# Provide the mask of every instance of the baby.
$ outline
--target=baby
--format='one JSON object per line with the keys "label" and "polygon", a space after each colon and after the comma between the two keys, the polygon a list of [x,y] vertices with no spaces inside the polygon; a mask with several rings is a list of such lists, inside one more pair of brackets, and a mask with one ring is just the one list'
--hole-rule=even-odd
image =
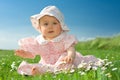
{"label": "baby", "polygon": [[[18,56],[25,58],[32,58],[34,59],[36,55],[40,55],[41,59],[40,59],[39,63],[33,64],[28,63],[24,61],[22,62],[18,68],[18,73],[22,74],[23,75],[32,75],[43,74],[48,71],[53,73],[57,70],[68,70],[73,68],[77,68],[78,65],[82,62],[88,63],[90,62],[94,63],[97,62],[100,60],[98,59],[91,55],[92,56],[82,56],[80,53],[76,52],[74,47],[77,42],[78,42],[76,38],[72,35],[67,34],[67,33],[69,30],[69,28],[65,25],[64,20],[64,18],[62,14],[58,8],[54,6],[47,6],[38,14],[31,16],[31,21],[34,28],[41,33],[40,35],[35,38],[30,37],[28,38],[21,39],[19,42],[20,49],[16,50],[15,53]],[[92,64],[94,65],[96,64]]]}

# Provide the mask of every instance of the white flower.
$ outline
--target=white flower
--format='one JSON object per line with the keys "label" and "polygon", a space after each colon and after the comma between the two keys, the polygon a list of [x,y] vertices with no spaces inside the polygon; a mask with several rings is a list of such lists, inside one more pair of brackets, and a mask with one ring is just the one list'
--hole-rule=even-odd
{"label": "white flower", "polygon": [[75,72],[75,70],[73,69],[71,69],[70,72],[71,73]]}
{"label": "white flower", "polygon": [[16,70],[17,68],[15,64],[15,63],[14,61],[11,65],[11,69],[12,68],[10,71]]}
{"label": "white flower", "polygon": [[93,70],[97,70],[98,67],[94,66],[92,68]]}
{"label": "white flower", "polygon": [[100,67],[104,65],[105,63],[105,61],[101,59],[97,59],[100,61],[95,62],[95,65]]}
{"label": "white flower", "polygon": [[110,73],[108,73],[106,74],[105,75],[105,76],[109,77],[113,77],[112,76]]}
{"label": "white flower", "polygon": [[108,59],[104,59],[104,61],[108,61]]}
{"label": "white flower", "polygon": [[113,68],[112,71],[118,70],[117,69],[117,68]]}
{"label": "white flower", "polygon": [[82,72],[79,74],[84,75],[85,75],[85,72]]}
{"label": "white flower", "polygon": [[78,69],[83,68],[85,68],[87,64],[88,63],[84,63],[83,60],[77,67]]}
{"label": "white flower", "polygon": [[83,67],[82,63],[81,65],[80,63],[77,68],[79,69]]}
{"label": "white flower", "polygon": [[91,65],[88,65],[85,71],[88,71],[92,68]]}
{"label": "white flower", "polygon": [[106,67],[103,67],[101,68],[103,71],[107,69]]}
{"label": "white flower", "polygon": [[104,65],[107,66],[109,65],[112,64],[112,62],[108,62]]}

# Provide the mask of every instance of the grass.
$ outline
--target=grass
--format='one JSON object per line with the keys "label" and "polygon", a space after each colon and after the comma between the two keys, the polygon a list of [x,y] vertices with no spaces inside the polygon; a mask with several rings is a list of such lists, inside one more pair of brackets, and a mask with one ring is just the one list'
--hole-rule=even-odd
{"label": "grass", "polygon": [[[119,77],[120,72],[120,68],[119,63],[120,65],[120,60],[119,55],[120,57],[120,53],[119,51],[109,50],[81,50],[80,49],[81,53],[85,53],[83,55],[91,54],[95,56],[103,59],[106,58],[110,61],[112,61],[113,67],[108,67],[108,68],[103,75],[99,73],[103,70],[99,69],[95,71],[93,70],[88,71],[85,75],[81,75],[80,72],[80,70],[76,70],[75,72],[71,73],[60,73],[55,75],[53,74],[46,73],[45,75],[35,76],[34,77],[30,76],[23,76],[18,74],[16,70],[17,69],[13,69],[12,71],[11,65],[14,61],[15,62],[15,66],[17,66],[18,68],[18,66],[22,60],[25,60],[31,63],[35,63],[39,61],[39,57],[37,56],[34,60],[30,59],[23,59],[19,57],[15,56],[14,56],[13,52],[14,54],[13,50],[0,50],[0,80],[41,80],[39,79],[44,80],[120,80],[120,75]],[[104,75],[108,73],[110,73],[111,77],[107,76]],[[116,71],[112,71],[112,68],[117,68],[117,70]]]}
{"label": "grass", "polygon": [[[16,70],[16,69],[23,60],[24,60],[30,63],[37,63],[39,61],[40,57],[38,56],[34,59],[24,59],[14,55],[14,51],[12,50],[0,50],[0,80],[120,80],[120,49],[120,45],[119,47],[120,40],[119,42],[120,37],[115,37],[117,38],[112,39],[114,38],[107,39],[109,38],[98,38],[94,40],[86,42],[78,43],[80,44],[76,45],[76,50],[82,54],[85,55],[93,55],[98,58],[105,59],[109,60],[107,61],[112,63],[106,67],[108,69],[102,70],[102,68],[98,68],[97,70],[90,70],[86,71],[83,69],[77,69],[73,72],[67,72],[69,73],[63,72],[62,72],[58,74],[54,74],[46,73],[45,75],[29,76],[23,76],[18,74]],[[111,41],[111,45],[110,43]],[[14,66],[11,66],[12,65]],[[117,70],[114,70],[115,69]]]}

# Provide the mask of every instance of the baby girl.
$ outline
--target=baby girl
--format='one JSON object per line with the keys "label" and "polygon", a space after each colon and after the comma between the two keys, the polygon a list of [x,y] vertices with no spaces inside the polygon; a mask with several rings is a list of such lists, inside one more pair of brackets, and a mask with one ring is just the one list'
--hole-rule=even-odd
{"label": "baby girl", "polygon": [[[24,61],[22,62],[18,68],[18,73],[19,73],[23,75],[32,75],[43,74],[48,71],[53,73],[57,70],[68,70],[73,68],[77,68],[78,65],[82,62],[88,63],[90,62],[95,63],[99,61],[100,60],[91,55],[87,56],[82,56],[80,53],[76,52],[74,47],[77,42],[78,42],[76,38],[72,35],[70,35],[67,33],[69,30],[69,29],[64,22],[64,18],[62,14],[58,8],[54,6],[47,6],[38,14],[31,16],[31,21],[34,28],[41,34],[39,35],[35,38],[29,37],[30,38],[25,38],[20,40],[19,43],[20,48],[17,50],[15,52],[16,55],[25,58],[30,58],[34,59],[36,55],[40,55],[41,59],[40,59],[39,63],[33,64],[28,63]],[[93,65],[95,65],[94,63]]]}

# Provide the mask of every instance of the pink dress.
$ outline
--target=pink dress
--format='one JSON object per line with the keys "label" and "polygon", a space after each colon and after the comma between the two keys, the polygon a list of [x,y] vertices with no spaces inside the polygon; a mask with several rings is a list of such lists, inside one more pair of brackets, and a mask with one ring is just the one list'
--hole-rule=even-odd
{"label": "pink dress", "polygon": [[[61,35],[50,41],[45,40],[42,36],[43,35],[41,35],[36,38],[26,38],[22,39],[19,41],[20,49],[24,49],[23,50],[31,52],[31,54],[35,57],[36,55],[40,55],[41,57],[40,61],[39,62],[39,63],[34,64],[30,64],[24,61],[22,62],[18,68],[18,73],[22,74],[31,75],[32,75],[31,72],[32,68],[37,67],[41,73],[48,72],[46,71],[55,72],[57,70],[69,68],[74,67],[72,66],[76,67],[82,62],[88,63],[89,62],[93,62],[93,63],[98,61],[100,60],[91,55],[87,56],[82,56],[80,53],[76,52],[76,56],[74,61],[73,64],[68,64],[68,63],[66,64],[61,60],[67,55],[67,50],[72,44],[76,44],[78,42],[76,38],[74,36],[70,35],[66,34],[68,33],[63,32]],[[65,64],[65,65],[64,66],[60,64]]]}

